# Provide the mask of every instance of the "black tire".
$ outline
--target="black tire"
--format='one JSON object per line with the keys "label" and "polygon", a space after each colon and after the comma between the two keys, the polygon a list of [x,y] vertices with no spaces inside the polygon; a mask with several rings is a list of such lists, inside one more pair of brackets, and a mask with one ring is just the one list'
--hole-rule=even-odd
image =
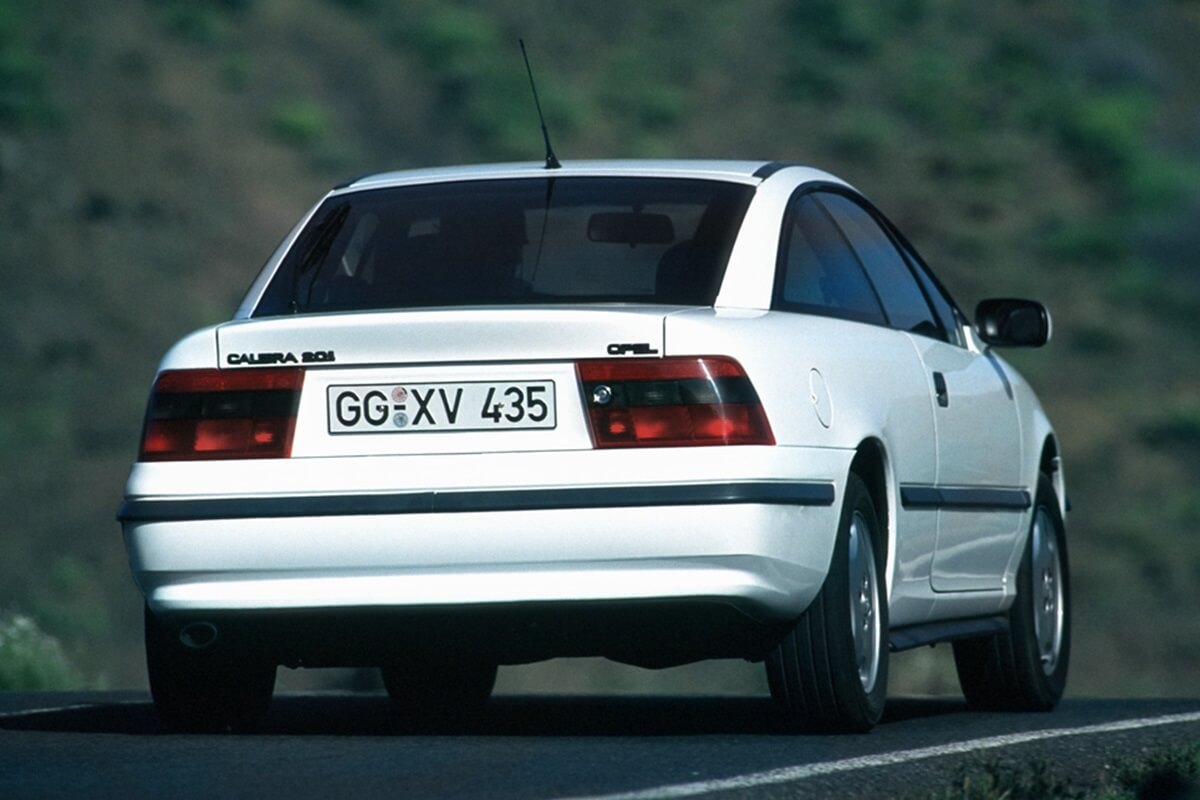
{"label": "black tire", "polygon": [[767,657],[766,666],[771,693],[789,728],[852,733],[868,732],[881,718],[886,698],[888,675],[888,615],[881,528],[872,498],[861,478],[851,473],[848,481],[831,564],[819,595]]}
{"label": "black tire", "polygon": [[496,680],[498,669],[494,662],[458,659],[414,659],[381,667],[382,680],[396,712],[407,717],[420,719],[459,718],[480,712],[489,699]]}
{"label": "black tire", "polygon": [[173,730],[190,731],[244,730],[251,727],[268,711],[274,687],[276,672],[275,665],[262,660],[248,659],[215,644],[212,652],[188,648],[179,640],[177,628],[161,621],[147,608],[144,615],[146,656],[149,682],[155,709],[163,723]]}
{"label": "black tire", "polygon": [[970,707],[983,710],[1024,711],[1048,711],[1058,703],[1065,689],[1070,653],[1070,587],[1065,529],[1053,487],[1045,475],[1040,477],[1028,539],[1017,577],[1017,597],[1008,613],[1009,631],[991,636],[954,642],[954,655],[961,687]]}

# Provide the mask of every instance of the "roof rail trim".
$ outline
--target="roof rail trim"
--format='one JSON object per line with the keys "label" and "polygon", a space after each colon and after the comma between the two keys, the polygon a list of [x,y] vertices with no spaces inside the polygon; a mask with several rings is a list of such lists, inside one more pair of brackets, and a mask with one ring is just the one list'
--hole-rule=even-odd
{"label": "roof rail trim", "polygon": [[757,169],[753,174],[753,176],[761,179],[765,179],[785,168],[798,165],[793,162],[773,161],[765,164]]}
{"label": "roof rail trim", "polygon": [[365,173],[343,180],[332,187],[332,191],[337,191],[348,187],[365,178],[371,177],[374,173]]}

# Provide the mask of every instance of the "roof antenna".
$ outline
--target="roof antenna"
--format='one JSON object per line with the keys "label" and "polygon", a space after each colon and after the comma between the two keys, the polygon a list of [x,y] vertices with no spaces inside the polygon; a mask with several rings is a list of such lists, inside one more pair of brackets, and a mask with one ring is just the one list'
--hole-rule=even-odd
{"label": "roof antenna", "polygon": [[518,39],[529,79],[536,109],[538,114],[546,149],[545,164],[545,169],[559,169],[561,165],[553,151],[542,110],[540,104],[529,61],[523,39]]}

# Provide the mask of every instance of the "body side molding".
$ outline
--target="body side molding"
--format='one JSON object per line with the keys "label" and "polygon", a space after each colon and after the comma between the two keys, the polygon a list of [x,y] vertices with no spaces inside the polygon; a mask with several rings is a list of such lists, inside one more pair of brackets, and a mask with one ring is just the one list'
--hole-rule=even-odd
{"label": "body side molding", "polygon": [[213,498],[173,500],[127,500],[120,508],[116,519],[124,523],[222,519],[506,511],[723,504],[759,504],[809,506],[832,506],[835,499],[834,484],[822,482],[741,482],[737,483],[565,488],[559,489],[423,492],[326,496]]}
{"label": "body side molding", "polygon": [[1027,510],[1032,506],[1032,500],[1029,491],[1024,489],[993,487],[947,487],[908,485],[902,485],[900,489],[901,503],[905,509],[927,508],[1005,510]]}

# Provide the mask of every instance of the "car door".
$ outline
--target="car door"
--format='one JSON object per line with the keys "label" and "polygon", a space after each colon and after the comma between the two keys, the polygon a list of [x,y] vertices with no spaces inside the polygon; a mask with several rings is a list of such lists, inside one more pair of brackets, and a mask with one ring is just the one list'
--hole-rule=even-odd
{"label": "car door", "polygon": [[[893,328],[857,255],[813,191],[802,188],[789,204],[782,238],[774,308],[845,321],[841,326],[798,324],[798,335],[809,340],[800,352],[813,354],[811,363],[797,363],[795,369],[818,374],[833,397],[833,434],[842,435],[837,419],[854,419],[858,423],[845,429],[857,437],[868,424],[887,445],[890,470],[901,484],[932,485],[936,480],[936,441],[933,410],[923,364],[908,335]],[[920,620],[928,607],[920,600],[929,594],[928,567],[936,533],[936,510],[921,508],[890,513],[896,541],[888,560],[893,564],[891,592],[893,625]],[[840,445],[855,446],[859,441],[838,440]],[[806,374],[802,385],[810,385]]]}
{"label": "car door", "polygon": [[977,352],[964,346],[952,304],[909,248],[891,235],[873,212],[844,194],[822,193],[821,200],[852,244],[881,299],[891,325],[908,333],[921,358],[933,401],[937,446],[936,480],[934,484],[901,483],[901,503],[904,509],[936,508],[938,513],[936,546],[931,571],[931,588],[939,592],[1001,589],[1030,498],[1020,486],[1021,442],[1015,397],[1001,363],[989,351]]}

